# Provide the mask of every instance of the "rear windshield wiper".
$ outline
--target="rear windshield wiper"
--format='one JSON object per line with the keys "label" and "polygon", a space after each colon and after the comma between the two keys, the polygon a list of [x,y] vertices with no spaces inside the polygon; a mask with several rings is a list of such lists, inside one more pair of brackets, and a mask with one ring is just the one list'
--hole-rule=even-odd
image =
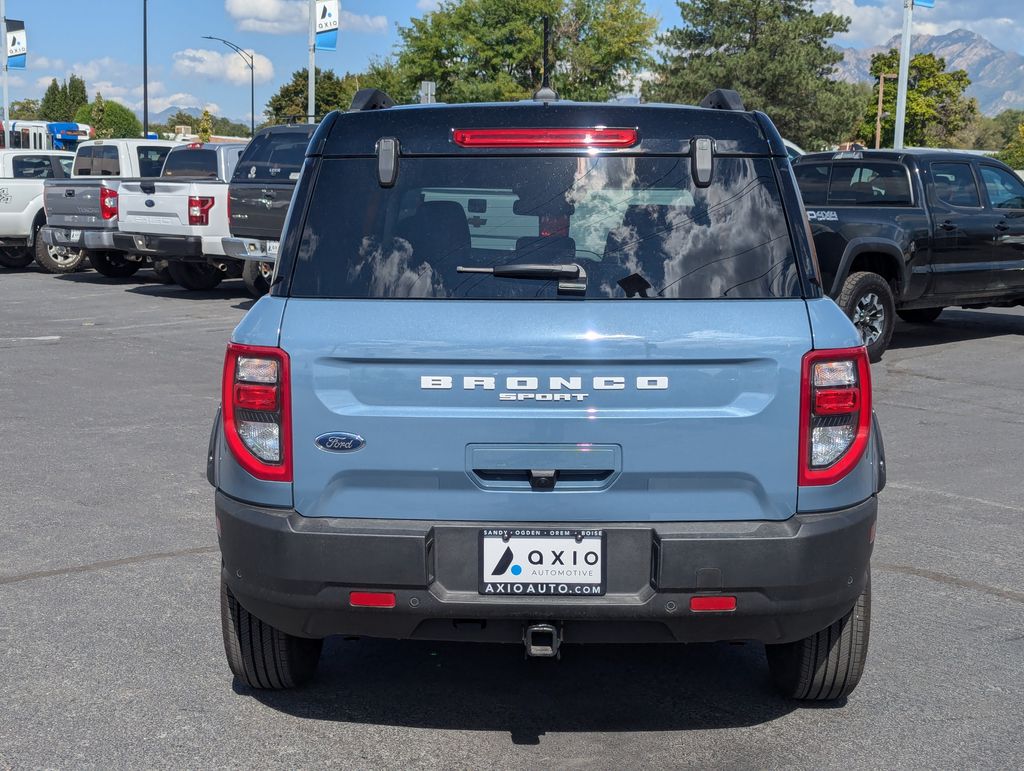
{"label": "rear windshield wiper", "polygon": [[582,266],[574,263],[562,264],[510,264],[493,267],[477,267],[457,266],[457,273],[474,273],[491,274],[498,278],[514,278],[538,280],[558,280],[558,292],[563,293],[581,293],[585,294],[587,277],[586,273]]}

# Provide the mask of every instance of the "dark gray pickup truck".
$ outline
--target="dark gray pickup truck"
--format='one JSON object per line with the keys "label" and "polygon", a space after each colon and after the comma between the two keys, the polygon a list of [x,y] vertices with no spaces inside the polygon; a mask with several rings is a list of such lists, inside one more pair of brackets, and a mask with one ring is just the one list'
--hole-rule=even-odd
{"label": "dark gray pickup truck", "polygon": [[946,306],[977,307],[1024,305],[1024,182],[1008,167],[992,158],[948,151],[908,150],[804,154],[793,165],[810,223],[825,290],[856,324],[873,362],[881,358],[893,334],[896,316],[914,324],[934,321]]}
{"label": "dark gray pickup truck", "polygon": [[[163,140],[114,139],[82,142],[77,149],[71,179],[48,179],[44,186],[44,203],[48,224],[41,229],[42,239],[51,246],[84,251],[93,267],[102,274],[112,276],[128,275],[137,270],[142,258],[116,251],[114,240],[118,225],[119,185],[126,179],[152,178],[160,175],[165,157],[171,148],[181,143]],[[77,260],[66,260],[50,272],[70,272],[77,269],[82,258],[76,251]]]}

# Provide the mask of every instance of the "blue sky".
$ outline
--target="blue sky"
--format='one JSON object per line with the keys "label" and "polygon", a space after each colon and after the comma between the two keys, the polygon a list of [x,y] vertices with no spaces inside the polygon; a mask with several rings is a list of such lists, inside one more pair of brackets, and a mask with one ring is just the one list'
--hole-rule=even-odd
{"label": "blue sky", "polygon": [[[149,50],[150,110],[155,113],[169,106],[211,107],[215,113],[246,121],[249,113],[249,71],[239,56],[220,44],[202,39],[203,34],[224,37],[257,54],[256,112],[284,80],[306,64],[305,0],[149,0]],[[91,96],[96,91],[141,110],[142,93],[141,40],[142,0],[92,0],[87,3],[43,3],[38,0],[7,0],[7,17],[25,20],[29,43],[28,70],[11,73],[11,99],[40,96],[51,78],[76,73],[84,77]],[[337,52],[318,52],[318,65],[340,71],[362,70],[371,57],[390,54],[398,39],[396,27],[436,6],[436,0],[342,0],[342,25]],[[937,9],[917,11],[915,32],[943,32],[962,25],[975,30],[1002,47],[1020,51],[1024,28],[1019,10],[1024,0],[937,0]],[[903,0],[815,0],[816,6],[854,17],[851,33],[837,42],[858,46],[882,43],[898,30]],[[674,25],[680,17],[674,0],[645,0],[648,10],[660,19],[662,27]]]}

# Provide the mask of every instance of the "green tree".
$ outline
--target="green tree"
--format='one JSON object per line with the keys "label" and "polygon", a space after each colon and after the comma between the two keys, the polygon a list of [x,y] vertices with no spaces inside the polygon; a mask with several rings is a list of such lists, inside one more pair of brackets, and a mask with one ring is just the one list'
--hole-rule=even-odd
{"label": "green tree", "polygon": [[213,126],[213,119],[209,111],[204,109],[199,122],[198,133],[199,140],[204,143],[209,142],[212,134]]}
{"label": "green tree", "polygon": [[69,121],[79,109],[84,105],[88,104],[88,99],[85,82],[82,78],[76,75],[72,74],[69,78],[66,85],[65,97],[67,104],[66,115],[67,113]]}
{"label": "green tree", "polygon": [[[359,76],[347,73],[339,78],[333,70],[316,68],[316,92],[315,111],[318,118],[333,110],[345,109],[349,106],[352,97],[359,87]],[[281,86],[277,93],[267,102],[267,112],[273,122],[281,122],[291,119],[304,120],[307,112],[307,68],[293,73],[291,80]]]}
{"label": "green tree", "polygon": [[95,100],[79,109],[74,117],[75,121],[91,125],[95,130],[96,138],[136,138],[142,135],[142,126],[139,120],[129,109],[118,103],[104,100],[98,91]]}
{"label": "green tree", "polygon": [[[965,70],[947,71],[945,60],[930,54],[917,54],[910,60],[904,136],[904,144],[910,146],[949,146],[956,143],[956,136],[972,123],[978,111],[976,100],[966,97],[965,93],[970,81]],[[897,88],[887,87],[883,96],[882,147],[891,147],[894,141]],[[899,53],[896,48],[886,53],[875,54],[872,58],[871,73],[877,79],[881,73],[897,72],[899,67]],[[875,96],[865,113],[859,132],[860,139],[873,145],[877,110],[877,84]]]}
{"label": "green tree", "polygon": [[212,120],[212,133],[219,136],[248,137],[250,132],[250,126],[247,124],[238,123],[222,117],[214,116]]}
{"label": "green tree", "polygon": [[10,116],[12,120],[39,120],[40,101],[35,99],[14,100],[9,106]]}
{"label": "green tree", "polygon": [[696,104],[715,87],[738,90],[747,108],[767,111],[783,135],[810,150],[850,138],[865,108],[866,92],[835,81],[834,68],[843,55],[829,44],[834,35],[847,31],[850,19],[833,13],[815,13],[811,0],[677,0],[682,23],[658,38],[662,54],[642,92],[650,100]]}
{"label": "green tree", "polygon": [[1024,122],[1017,126],[1016,136],[1009,141],[1003,151],[996,155],[997,159],[1005,163],[1013,169],[1024,169]]}
{"label": "green tree", "polygon": [[59,122],[70,120],[74,113],[68,111],[67,92],[66,84],[62,86],[54,77],[46,90],[40,104],[39,117],[42,120]]}
{"label": "green tree", "polygon": [[436,81],[438,98],[447,101],[505,101],[528,97],[540,86],[542,75],[543,32],[542,18],[547,15],[552,21],[552,85],[563,98],[600,101],[630,88],[637,75],[650,64],[648,51],[657,21],[647,14],[641,0],[445,0],[438,9],[398,29],[402,40],[397,56],[398,72],[407,92],[416,90],[421,80]]}

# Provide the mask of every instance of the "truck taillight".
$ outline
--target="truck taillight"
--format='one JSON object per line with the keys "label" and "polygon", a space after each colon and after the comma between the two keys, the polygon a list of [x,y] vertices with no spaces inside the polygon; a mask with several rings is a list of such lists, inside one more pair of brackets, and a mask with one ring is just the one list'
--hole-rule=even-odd
{"label": "truck taillight", "polygon": [[869,442],[871,421],[871,392],[870,365],[865,347],[811,351],[804,356],[802,366],[800,430],[800,455],[798,481],[801,486],[834,484],[847,475],[861,459]]}
{"label": "truck taillight", "polygon": [[188,199],[188,215],[189,225],[195,225],[204,226],[209,225],[209,211],[214,205],[214,197],[208,197],[190,196]]}
{"label": "truck taillight", "polygon": [[100,194],[100,206],[102,219],[106,220],[115,219],[118,215],[118,191],[116,190],[101,187]]}
{"label": "truck taillight", "polygon": [[289,358],[281,348],[244,345],[229,343],[226,354],[222,385],[223,430],[229,449],[240,466],[251,475],[262,480],[288,482],[292,480]]}

